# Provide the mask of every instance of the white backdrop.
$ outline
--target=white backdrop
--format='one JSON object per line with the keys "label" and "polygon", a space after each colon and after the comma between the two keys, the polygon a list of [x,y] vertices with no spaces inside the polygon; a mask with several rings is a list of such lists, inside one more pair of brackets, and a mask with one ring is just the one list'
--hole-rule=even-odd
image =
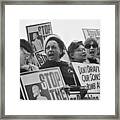
{"label": "white backdrop", "polygon": [[[113,5],[68,5],[70,6],[62,5],[53,5],[55,6],[49,5],[50,6],[44,5],[6,5],[5,10],[5,114],[8,115],[65,115],[115,115],[115,6]],[[19,98],[19,86],[20,88],[19,75],[20,71],[19,70],[20,57],[19,50],[19,39],[26,36],[22,32],[22,25],[20,21],[24,19],[34,21],[42,19],[51,20],[71,20],[75,21],[82,20],[88,20],[101,21],[94,24],[101,28],[101,38],[100,42],[101,46],[101,79],[100,83],[101,91],[101,95],[100,100],[96,101],[94,100],[90,101],[86,100],[76,101],[21,101]],[[80,34],[79,38],[78,35],[73,35],[78,37],[75,39],[83,39]],[[67,42],[65,37],[66,46],[68,46]],[[94,26],[93,22],[90,26]],[[71,40],[75,38],[70,37]],[[61,33],[59,33],[62,38]],[[57,22],[56,24],[55,26],[57,26]]]}
{"label": "white backdrop", "polygon": [[84,36],[82,29],[82,28],[95,29],[100,29],[100,21],[95,19],[94,20],[90,19],[85,20],[81,19],[60,19],[52,20],[54,19],[49,20],[51,19],[45,20],[41,19],[37,20],[24,20],[24,19],[20,21],[20,38],[23,38],[27,40],[26,27],[24,26],[27,26],[37,24],[48,22],[51,22],[52,28],[53,33],[59,35],[60,37],[64,42],[67,48],[68,48],[68,47],[73,40],[79,40],[84,42],[85,39]]}

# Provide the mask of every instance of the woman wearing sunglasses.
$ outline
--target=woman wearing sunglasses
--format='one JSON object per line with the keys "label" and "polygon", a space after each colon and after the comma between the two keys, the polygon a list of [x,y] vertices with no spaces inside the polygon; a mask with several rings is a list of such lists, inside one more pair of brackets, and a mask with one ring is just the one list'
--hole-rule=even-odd
{"label": "woman wearing sunglasses", "polygon": [[98,48],[98,44],[96,40],[94,39],[96,38],[87,38],[87,39],[84,44],[86,49],[87,54],[87,58],[91,64],[92,63],[99,64],[100,62],[98,58],[97,59]]}

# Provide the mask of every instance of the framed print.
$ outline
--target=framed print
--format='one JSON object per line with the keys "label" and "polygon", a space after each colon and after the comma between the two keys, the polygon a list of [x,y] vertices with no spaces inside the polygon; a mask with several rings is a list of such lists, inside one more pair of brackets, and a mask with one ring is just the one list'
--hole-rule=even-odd
{"label": "framed print", "polygon": [[0,108],[1,106],[0,118],[5,119],[119,119],[119,67],[119,12],[120,4],[117,0],[85,1],[77,0],[79,1],[43,1],[2,1],[1,4],[1,74]]}

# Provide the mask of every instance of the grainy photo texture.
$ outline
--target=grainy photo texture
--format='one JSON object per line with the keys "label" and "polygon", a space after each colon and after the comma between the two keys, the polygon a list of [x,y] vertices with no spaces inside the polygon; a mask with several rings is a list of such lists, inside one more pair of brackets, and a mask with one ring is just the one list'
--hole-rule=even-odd
{"label": "grainy photo texture", "polygon": [[34,20],[36,21],[30,20],[21,20],[20,23],[20,99],[23,100],[100,100],[100,20]]}

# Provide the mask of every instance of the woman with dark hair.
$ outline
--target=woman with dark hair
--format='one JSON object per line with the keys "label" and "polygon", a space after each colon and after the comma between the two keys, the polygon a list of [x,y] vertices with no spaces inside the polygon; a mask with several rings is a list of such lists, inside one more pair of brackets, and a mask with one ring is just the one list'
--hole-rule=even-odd
{"label": "woman with dark hair", "polygon": [[68,52],[71,62],[75,62],[84,63],[89,63],[89,62],[86,58],[86,51],[84,45],[82,41],[73,41],[68,48]]}
{"label": "woman with dark hair", "polygon": [[78,79],[74,72],[74,70],[67,64],[69,63],[60,60],[63,56],[64,55],[65,47],[64,43],[63,42],[58,36],[54,35],[51,35],[47,37],[45,41],[45,52],[48,58],[48,59],[45,63],[41,68],[44,69],[42,68],[58,67],[59,67],[62,73],[64,80],[65,84],[70,86],[71,85],[77,85],[79,86],[80,84]]}
{"label": "woman with dark hair", "polygon": [[87,39],[84,44],[87,52],[87,59],[88,59],[90,63],[99,64],[100,62],[99,58],[97,58],[98,50],[98,44],[95,38],[87,38]]}
{"label": "woman with dark hair", "polygon": [[20,73],[24,72],[28,72],[32,71],[39,70],[37,66],[33,65],[30,61],[32,59],[33,51],[33,50],[29,42],[24,39],[20,39]]}

